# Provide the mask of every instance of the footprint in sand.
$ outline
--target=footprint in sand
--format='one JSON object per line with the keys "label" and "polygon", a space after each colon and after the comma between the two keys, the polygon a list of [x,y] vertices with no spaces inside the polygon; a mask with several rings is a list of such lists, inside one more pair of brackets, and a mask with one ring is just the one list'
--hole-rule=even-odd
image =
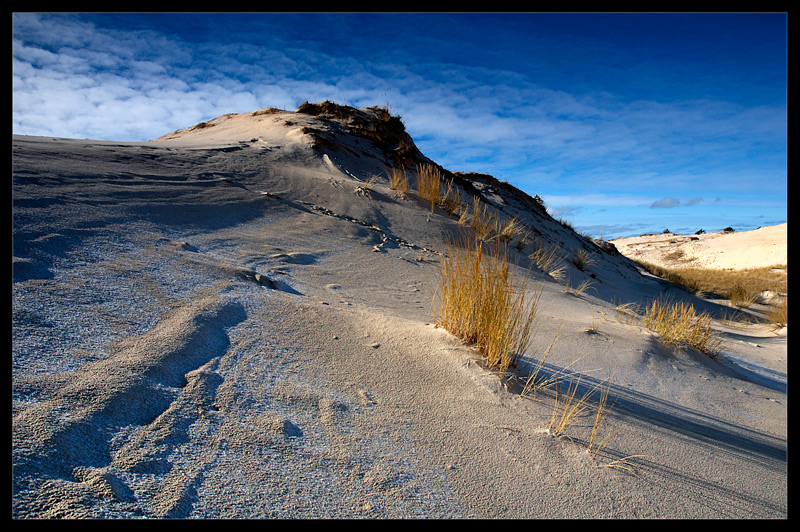
{"label": "footprint in sand", "polygon": [[270,255],[270,259],[293,264],[308,265],[316,262],[316,255],[297,252],[290,252],[288,253],[277,253]]}

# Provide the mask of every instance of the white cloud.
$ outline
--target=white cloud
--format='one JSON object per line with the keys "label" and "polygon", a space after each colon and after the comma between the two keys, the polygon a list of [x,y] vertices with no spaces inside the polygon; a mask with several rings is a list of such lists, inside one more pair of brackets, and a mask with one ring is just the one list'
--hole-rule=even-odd
{"label": "white cloud", "polygon": [[650,208],[672,208],[676,207],[680,205],[680,201],[675,198],[670,197],[655,201],[651,204]]}

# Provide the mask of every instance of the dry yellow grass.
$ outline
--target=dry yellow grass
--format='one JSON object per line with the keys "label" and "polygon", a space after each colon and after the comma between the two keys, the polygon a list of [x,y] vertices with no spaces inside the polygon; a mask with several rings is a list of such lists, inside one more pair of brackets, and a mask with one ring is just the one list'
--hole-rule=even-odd
{"label": "dry yellow grass", "polygon": [[[644,262],[639,263],[651,273],[683,287],[699,295],[707,295],[712,294],[729,300],[734,307],[748,307],[759,300],[762,293],[769,291],[778,294],[787,294],[788,278],[786,266],[774,266],[736,270],[725,270],[687,267],[681,268],[667,268]],[[781,297],[766,311],[766,320],[777,328],[787,324],[786,297]]]}
{"label": "dry yellow grass", "polygon": [[[578,395],[582,375],[578,375],[577,379],[571,379],[566,393],[560,394],[556,386],[556,397],[554,403],[554,408],[548,432],[553,435],[557,436],[561,435],[570,424],[588,410],[589,406],[589,401],[595,390],[595,389],[590,390],[580,395]],[[561,396],[561,402],[558,400]]]}
{"label": "dry yellow grass", "polygon": [[768,319],[776,329],[786,326],[788,322],[788,299],[784,299],[773,306],[767,314]]}
{"label": "dry yellow grass", "polygon": [[443,185],[443,189],[441,193],[441,197],[440,201],[443,207],[448,214],[453,215],[459,212],[461,208],[461,197],[452,180],[446,180]]}
{"label": "dry yellow grass", "polygon": [[563,325],[562,321],[555,335],[544,353],[538,357],[538,361],[536,365],[530,372],[527,378],[521,394],[524,396],[544,388],[548,388],[557,382],[557,373],[552,375],[546,375],[543,370],[547,359],[549,356],[556,341],[560,335]]}
{"label": "dry yellow grass", "polygon": [[605,446],[613,434],[613,429],[606,433],[602,440],[598,440],[600,436],[601,429],[613,405],[608,405],[609,394],[611,385],[610,382],[610,378],[599,385],[599,396],[596,413],[594,419],[588,443],[587,451],[594,456]]}
{"label": "dry yellow grass", "polygon": [[390,188],[400,193],[401,195],[406,196],[409,192],[409,180],[405,169],[399,168],[392,168],[388,177]]}
{"label": "dry yellow grass", "polygon": [[427,164],[418,166],[417,179],[417,191],[420,198],[430,204],[432,211],[440,203],[440,192],[442,181],[440,171],[433,165]]}
{"label": "dry yellow grass", "polygon": [[470,226],[474,231],[477,237],[481,240],[487,240],[491,237],[496,226],[496,218],[494,214],[488,210],[488,206],[482,203],[477,196],[473,198],[473,207],[470,222]]}
{"label": "dry yellow grass", "polygon": [[713,357],[717,355],[721,341],[711,328],[711,317],[705,313],[698,314],[695,310],[693,305],[682,302],[671,302],[659,299],[654,301],[646,307],[642,320],[644,325],[649,329],[661,335],[662,340],[667,344],[680,345],[689,345]]}
{"label": "dry yellow grass", "polygon": [[786,293],[787,287],[787,272],[785,267],[781,266],[743,269],[738,270],[713,269],[692,267],[672,268],[663,267],[645,262],[639,263],[653,274],[685,287],[694,292],[707,293],[712,293],[731,300],[734,305],[740,303],[749,304],[760,294],[765,291],[773,291],[779,293]]}
{"label": "dry yellow grass", "polygon": [[546,248],[536,241],[536,248],[533,252],[529,254],[529,258],[535,263],[538,268],[558,281],[563,280],[565,267],[563,260],[560,255],[557,247]]}
{"label": "dry yellow grass", "polygon": [[502,242],[509,242],[518,237],[522,236],[524,232],[522,225],[515,217],[509,217],[501,222],[497,219],[495,230],[496,238]]}
{"label": "dry yellow grass", "polygon": [[565,287],[565,292],[573,295],[577,297],[584,293],[587,289],[591,288],[592,282],[585,278],[579,285],[574,288],[570,287],[569,281],[566,282]]}
{"label": "dry yellow grass", "polygon": [[435,297],[433,311],[435,323],[466,343],[475,346],[482,355],[486,366],[498,370],[502,375],[510,367],[514,366],[529,347],[535,321],[539,291],[534,291],[530,297],[527,290],[528,277],[517,281],[510,270],[505,246],[497,244],[491,245],[473,238],[464,238],[449,245],[447,254],[440,264],[438,290]]}
{"label": "dry yellow grass", "polygon": [[591,258],[591,253],[583,249],[579,249],[572,258],[572,262],[578,270],[583,271],[585,267],[595,262],[595,260]]}

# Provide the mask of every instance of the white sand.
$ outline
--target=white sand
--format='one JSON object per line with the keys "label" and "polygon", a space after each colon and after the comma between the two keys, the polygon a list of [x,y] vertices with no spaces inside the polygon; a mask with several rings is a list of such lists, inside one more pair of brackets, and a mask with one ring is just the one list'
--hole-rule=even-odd
{"label": "white sand", "polygon": [[634,259],[664,266],[685,266],[718,269],[731,269],[735,270],[776,266],[783,267],[787,266],[788,243],[788,222],[744,232],[729,231],[684,235],[670,233],[645,235],[617,239],[611,241],[621,253]]}
{"label": "white sand", "polygon": [[[626,257],[604,251],[535,210],[523,197],[476,175],[472,183],[507,214],[519,216],[542,243],[558,246],[565,259],[586,248],[595,260],[582,272],[566,261],[570,287],[591,279],[593,287],[579,298],[534,268],[544,290],[534,347],[515,371],[524,378],[562,326],[547,367],[581,370],[585,386],[611,374],[615,404],[603,428],[615,434],[596,457],[586,452],[592,414],[582,417],[558,438],[547,433],[555,398],[547,392],[521,397],[517,381],[481,368],[477,353],[430,323],[436,273],[447,236],[461,231],[454,218],[388,189],[384,154],[363,138],[344,137],[337,124],[298,113],[223,116],[209,127],[185,130],[147,144],[14,136],[13,145],[13,517],[336,518],[787,518],[787,459],[786,330],[718,324],[724,336],[723,354],[716,360],[694,350],[667,347],[644,328],[616,320],[614,305],[669,294],[676,298],[691,296],[639,271]],[[335,133],[322,156],[302,127]],[[695,305],[722,317],[729,309],[696,299]],[[523,272],[531,245],[515,256]]]}

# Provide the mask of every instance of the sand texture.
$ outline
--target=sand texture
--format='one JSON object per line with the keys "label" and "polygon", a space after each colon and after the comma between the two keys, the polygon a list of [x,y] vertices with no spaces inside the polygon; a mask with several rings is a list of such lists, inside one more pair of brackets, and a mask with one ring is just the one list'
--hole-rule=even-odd
{"label": "sand texture", "polygon": [[[712,358],[691,348],[670,347],[640,325],[618,318],[614,308],[623,303],[643,303],[664,295],[687,300],[722,320],[731,308],[703,300],[650,275],[603,242],[588,240],[553,220],[528,195],[480,173],[451,175],[467,203],[477,196],[501,216],[516,216],[528,229],[528,237],[509,244],[517,275],[528,273],[542,294],[532,351],[505,377],[481,366],[479,353],[432,323],[437,274],[449,238],[465,231],[455,216],[388,187],[388,167],[428,163],[398,122],[371,110],[318,106],[299,112],[262,111],[227,116],[144,143],[13,136],[12,423],[12,516],[16,518],[749,518],[787,518],[787,333],[764,326],[715,322],[724,338],[720,357]],[[614,433],[597,455],[587,452],[593,414],[591,410],[557,436],[548,432],[556,397],[549,389],[522,396],[520,386],[555,337],[544,373],[581,373],[583,388],[610,377],[612,409],[601,430]],[[534,266],[529,258],[535,244],[557,248],[565,268],[558,280]],[[581,270],[570,261],[581,249],[593,259]],[[584,293],[567,290],[585,280],[593,284]]]}

